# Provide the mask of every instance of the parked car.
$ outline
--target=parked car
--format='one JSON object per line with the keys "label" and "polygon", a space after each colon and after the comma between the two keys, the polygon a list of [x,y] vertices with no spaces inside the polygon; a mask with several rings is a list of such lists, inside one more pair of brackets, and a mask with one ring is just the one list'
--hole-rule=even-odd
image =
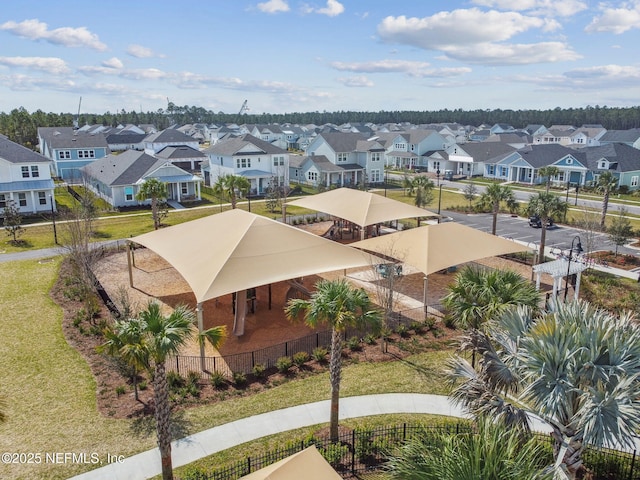
{"label": "parked car", "polygon": [[[532,215],[531,217],[530,215],[528,222],[530,227],[536,228],[540,228],[542,227],[542,223],[540,217],[537,215]],[[554,226],[553,219],[549,218],[548,218],[547,221],[547,228],[550,227]]]}

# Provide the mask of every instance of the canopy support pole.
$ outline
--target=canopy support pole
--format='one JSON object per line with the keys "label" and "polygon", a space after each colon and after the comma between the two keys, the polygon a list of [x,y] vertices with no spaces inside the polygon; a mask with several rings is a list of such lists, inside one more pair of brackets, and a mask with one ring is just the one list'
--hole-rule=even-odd
{"label": "canopy support pole", "polygon": [[200,350],[201,370],[205,372],[205,351],[204,340],[201,335],[204,329],[203,320],[203,307],[202,302],[198,302],[196,306],[197,321],[198,325],[199,341]]}
{"label": "canopy support pole", "polygon": [[425,316],[427,315],[428,311],[428,303],[427,295],[428,283],[428,279],[427,275],[425,275],[423,281],[423,299]]}
{"label": "canopy support pole", "polygon": [[126,249],[127,257],[128,271],[130,287],[134,288],[133,287],[133,283],[132,262],[132,256],[131,249],[132,251],[132,246],[131,242],[127,241],[127,251]]}

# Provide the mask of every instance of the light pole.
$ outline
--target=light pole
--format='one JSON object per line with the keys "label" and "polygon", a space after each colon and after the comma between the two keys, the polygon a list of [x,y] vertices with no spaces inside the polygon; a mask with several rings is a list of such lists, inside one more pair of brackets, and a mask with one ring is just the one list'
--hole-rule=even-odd
{"label": "light pole", "polygon": [[56,225],[55,220],[55,215],[54,202],[53,195],[50,195],[51,210],[52,216],[52,223],[53,227],[54,241],[56,245],[58,244],[57,233]]}
{"label": "light pole", "polygon": [[440,186],[440,172],[441,174],[439,167],[436,171],[437,181],[437,186]]}
{"label": "light pole", "polygon": [[[565,286],[564,299],[565,303],[566,302],[568,291],[569,282],[570,268],[571,263],[572,259],[572,256],[574,249],[579,255],[583,250],[580,237],[577,235],[572,239],[571,247],[569,253],[567,271]],[[576,239],[578,243],[574,246]]]}
{"label": "light pole", "polygon": [[577,206],[578,202],[578,196],[579,184],[576,184],[575,191],[575,204],[573,205]]}
{"label": "light pole", "polygon": [[437,210],[438,218],[438,223],[440,223],[441,204],[442,188],[443,185],[439,185],[439,191],[438,208],[438,212]]}
{"label": "light pole", "polygon": [[388,171],[386,167],[384,169],[384,196],[387,197],[387,189]]}

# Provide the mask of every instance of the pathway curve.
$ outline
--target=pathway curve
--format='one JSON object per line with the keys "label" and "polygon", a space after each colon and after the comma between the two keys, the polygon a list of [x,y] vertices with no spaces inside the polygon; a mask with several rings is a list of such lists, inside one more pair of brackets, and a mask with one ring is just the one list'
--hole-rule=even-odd
{"label": "pathway curve", "polygon": [[[326,423],[329,417],[330,401],[326,400],[277,410],[245,418],[209,429],[173,442],[172,447],[172,458],[174,468],[188,464],[202,458],[238,445],[266,436],[315,425]],[[462,418],[467,417],[459,407],[452,403],[449,397],[439,395],[391,393],[385,394],[345,397],[340,400],[340,418],[344,419],[386,414],[431,414]],[[113,463],[77,476],[71,480],[143,480],[161,474],[160,451],[156,448],[125,459],[122,463]],[[550,431],[541,421],[533,419],[533,429],[541,431]]]}

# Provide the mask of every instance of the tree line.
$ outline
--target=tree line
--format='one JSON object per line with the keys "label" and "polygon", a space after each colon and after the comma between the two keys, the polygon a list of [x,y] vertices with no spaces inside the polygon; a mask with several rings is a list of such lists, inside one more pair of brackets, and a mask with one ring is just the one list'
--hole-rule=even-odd
{"label": "tree line", "polygon": [[[217,124],[235,123],[240,124],[259,124],[282,123],[323,125],[329,123],[340,125],[354,122],[379,124],[408,122],[413,124],[450,123],[478,126],[482,124],[492,125],[498,123],[511,125],[516,128],[523,128],[530,124],[581,126],[587,124],[599,124],[609,130],[623,130],[640,127],[640,106],[624,107],[591,106],[576,108],[537,110],[517,110],[505,109],[483,110],[444,109],[433,111],[415,111],[405,110],[369,112],[363,111],[329,111],[297,112],[279,114],[263,113],[259,114],[215,112],[194,106],[178,106],[170,102],[166,108],[144,113],[133,111],[108,112],[101,114],[84,113],[79,115],[78,125],[103,125],[107,126],[151,124],[161,130],[175,124],[181,125],[194,123]],[[11,140],[31,148],[37,145],[37,127],[73,126],[75,114],[71,113],[46,113],[39,109],[32,113],[21,107],[8,113],[0,112],[0,132]]]}

